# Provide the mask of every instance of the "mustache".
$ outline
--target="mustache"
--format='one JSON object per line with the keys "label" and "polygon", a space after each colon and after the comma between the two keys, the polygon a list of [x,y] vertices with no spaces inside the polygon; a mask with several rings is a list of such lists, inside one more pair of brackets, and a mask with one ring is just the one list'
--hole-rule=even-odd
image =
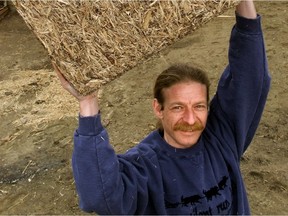
{"label": "mustache", "polygon": [[204,127],[200,122],[196,122],[192,125],[189,124],[185,122],[180,122],[182,123],[177,123],[173,128],[174,131],[180,131],[189,132],[200,131],[204,129]]}

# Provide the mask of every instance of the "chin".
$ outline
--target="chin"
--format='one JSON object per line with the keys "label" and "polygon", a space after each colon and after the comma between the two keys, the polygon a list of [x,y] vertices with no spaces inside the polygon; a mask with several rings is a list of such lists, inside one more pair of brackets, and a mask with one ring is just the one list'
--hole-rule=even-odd
{"label": "chin", "polygon": [[196,141],[193,141],[185,143],[182,144],[183,148],[189,148],[193,146],[198,142]]}
{"label": "chin", "polygon": [[193,134],[192,138],[191,136],[186,137],[180,136],[178,140],[179,140],[178,143],[182,145],[180,146],[183,146],[183,148],[187,148],[191,147],[197,143],[201,134],[201,133],[198,135]]}

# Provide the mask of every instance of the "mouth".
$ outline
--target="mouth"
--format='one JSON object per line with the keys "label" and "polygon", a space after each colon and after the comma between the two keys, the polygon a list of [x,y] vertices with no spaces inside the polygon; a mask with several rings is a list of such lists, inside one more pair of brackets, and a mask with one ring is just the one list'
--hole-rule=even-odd
{"label": "mouth", "polygon": [[199,134],[200,130],[176,130],[179,132],[186,135],[192,135],[198,132]]}
{"label": "mouth", "polygon": [[191,130],[193,129],[189,130],[177,130],[175,131],[188,132],[195,132],[197,130]]}

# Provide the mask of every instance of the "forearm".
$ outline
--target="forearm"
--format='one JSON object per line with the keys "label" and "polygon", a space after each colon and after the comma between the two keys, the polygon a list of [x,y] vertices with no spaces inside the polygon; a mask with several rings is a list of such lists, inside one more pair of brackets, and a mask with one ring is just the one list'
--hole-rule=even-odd
{"label": "forearm", "polygon": [[[111,214],[111,213],[107,205],[109,204],[106,200],[105,194],[110,192],[109,190],[116,190],[121,192],[121,188],[115,176],[119,168],[116,166],[118,165],[116,156],[111,146],[103,147],[107,143],[104,143],[107,138],[104,132],[96,136],[82,136],[76,132],[74,138],[74,148],[72,160],[73,173],[77,190],[79,196],[80,206],[81,209],[88,212],[95,212],[99,214]],[[110,179],[115,181],[115,184],[107,189],[105,186],[106,179]]]}
{"label": "forearm", "polygon": [[[229,64],[221,77],[217,91],[217,103],[221,109],[222,112],[217,113],[224,121],[229,122],[229,125],[233,125],[233,133],[235,137],[237,153],[239,158],[250,143],[254,135],[262,114],[269,89],[270,81],[264,44],[262,31],[261,28],[261,17],[259,16],[255,19],[244,17],[238,14],[237,19],[236,17],[237,22],[233,29],[230,40],[229,57]],[[223,118],[220,116],[226,116]]]}
{"label": "forearm", "polygon": [[[113,215],[124,214],[126,215],[135,214],[136,210],[143,213],[148,200],[146,185],[146,178],[137,171],[136,167],[143,167],[143,163],[136,151],[137,156],[133,155],[132,158],[139,158],[136,162],[131,159],[126,159],[117,156],[112,146],[109,142],[108,134],[101,123],[101,113],[91,117],[79,117],[79,126],[74,135],[74,148],[72,160],[73,172],[81,207],[85,211],[89,212],[94,211],[101,215]],[[142,194],[137,190],[142,187]],[[140,204],[138,207],[138,201]]]}
{"label": "forearm", "polygon": [[[79,117],[79,126],[74,135],[74,148],[72,160],[73,173],[80,201],[80,207],[85,211],[89,212],[94,211],[101,214],[110,214],[105,198],[103,194],[105,189],[102,182],[111,175],[116,174],[119,169],[117,166],[118,162],[114,151],[110,145],[108,135],[101,123],[101,114],[93,117]],[[118,179],[113,176],[112,180]]]}
{"label": "forearm", "polygon": [[243,0],[237,5],[236,9],[236,13],[240,16],[250,19],[255,19],[257,16],[257,14],[254,3],[253,4],[253,0]]}

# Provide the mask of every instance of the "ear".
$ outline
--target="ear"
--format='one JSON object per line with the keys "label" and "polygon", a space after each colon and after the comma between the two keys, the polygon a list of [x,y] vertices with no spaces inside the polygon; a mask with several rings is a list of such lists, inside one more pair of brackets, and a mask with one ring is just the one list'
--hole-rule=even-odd
{"label": "ear", "polygon": [[159,104],[158,100],[155,98],[154,97],[153,104],[153,109],[154,113],[156,116],[157,117],[160,119],[164,118],[163,117],[163,112],[161,104]]}

